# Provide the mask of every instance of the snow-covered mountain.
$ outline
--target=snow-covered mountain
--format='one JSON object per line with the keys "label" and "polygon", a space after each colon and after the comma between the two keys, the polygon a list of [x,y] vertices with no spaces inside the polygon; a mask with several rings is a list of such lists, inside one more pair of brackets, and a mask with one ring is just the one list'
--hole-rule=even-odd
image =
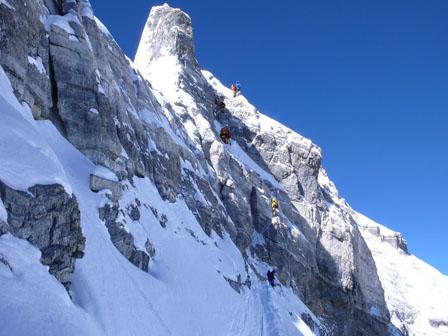
{"label": "snow-covered mountain", "polygon": [[[94,15],[88,0],[0,0],[0,335],[61,335],[103,335],[318,335],[323,336],[448,335],[448,278],[408,253],[404,238],[356,212],[341,198],[322,166],[321,148],[260,112],[241,95],[237,96],[196,61],[191,20],[183,11],[165,5],[152,8],[134,62],[125,56],[105,26]],[[231,128],[232,144],[223,144],[219,134],[222,127]],[[272,216],[270,206],[272,196],[280,201],[279,216]],[[266,271],[276,269],[276,287],[270,287]],[[225,109],[216,104],[224,98]]]}

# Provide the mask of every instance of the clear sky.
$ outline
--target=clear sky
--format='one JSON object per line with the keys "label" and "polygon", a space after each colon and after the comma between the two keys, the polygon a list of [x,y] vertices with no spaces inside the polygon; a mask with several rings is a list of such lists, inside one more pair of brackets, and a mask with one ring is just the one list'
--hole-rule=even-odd
{"label": "clear sky", "polygon": [[[342,194],[355,209],[393,229],[404,233],[411,252],[448,274],[448,70],[448,0],[385,0],[265,1],[179,0],[167,2],[186,11],[193,20],[197,57],[201,65],[212,72],[226,84],[239,79],[242,83],[244,94],[263,112],[310,138],[324,150],[324,166]],[[161,2],[142,0],[125,1],[91,0],[96,14],[107,26],[127,55],[133,59],[150,6]]]}

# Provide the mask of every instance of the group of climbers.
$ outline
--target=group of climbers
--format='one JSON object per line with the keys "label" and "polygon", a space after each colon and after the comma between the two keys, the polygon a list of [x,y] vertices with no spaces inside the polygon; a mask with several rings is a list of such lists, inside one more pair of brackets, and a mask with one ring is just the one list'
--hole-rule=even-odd
{"label": "group of climbers", "polygon": [[[220,137],[221,139],[224,144],[231,144],[231,140],[232,136],[230,129],[227,127],[223,127],[220,132]],[[278,211],[279,205],[278,201],[275,197],[271,199],[271,204],[272,216],[274,217],[278,215],[279,209]],[[232,93],[233,91],[233,96],[235,97],[240,94],[241,90],[241,82],[237,81],[231,85]],[[226,107],[225,101],[225,97],[221,96],[215,98],[215,102],[221,111],[225,109]]]}
{"label": "group of climbers", "polygon": [[[231,132],[229,128],[227,127],[223,127],[220,132],[220,137],[224,144],[231,144]],[[215,102],[218,107],[220,111],[224,111],[226,109],[225,98],[226,97],[220,96],[215,98]],[[233,97],[235,97],[240,94],[241,90],[241,82],[237,81],[231,85],[231,89],[233,93]]]}
{"label": "group of climbers", "polygon": [[[220,132],[220,138],[224,144],[231,144],[231,140],[232,136],[230,129],[227,127],[223,127]],[[279,212],[279,203],[276,197],[272,197],[271,202],[272,217],[278,216]],[[224,111],[226,109],[225,98],[226,97],[220,96],[215,98],[215,102],[220,111]],[[241,82],[237,81],[231,85],[231,89],[234,97],[235,97],[241,94]],[[267,279],[269,283],[272,287],[275,287],[275,276],[276,270],[274,269],[272,270],[268,270],[267,275]]]}
{"label": "group of climbers", "polygon": [[[238,81],[237,81],[231,85],[231,89],[233,94],[233,97],[240,95],[241,91],[241,83]],[[224,102],[225,98],[222,96],[215,98],[215,102],[221,111],[224,111],[226,107],[225,100]]]}

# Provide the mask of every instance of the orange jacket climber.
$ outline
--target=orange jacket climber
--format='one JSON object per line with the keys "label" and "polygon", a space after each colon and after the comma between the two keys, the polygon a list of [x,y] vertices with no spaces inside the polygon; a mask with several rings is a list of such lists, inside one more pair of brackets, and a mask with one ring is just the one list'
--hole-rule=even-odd
{"label": "orange jacket climber", "polygon": [[238,83],[240,82],[235,83],[237,84],[234,83],[231,85],[231,89],[233,93],[233,97],[235,97],[240,94],[240,87]]}
{"label": "orange jacket climber", "polygon": [[231,89],[233,93],[234,98],[235,97],[237,93],[237,89],[235,84],[233,83],[232,82]]}

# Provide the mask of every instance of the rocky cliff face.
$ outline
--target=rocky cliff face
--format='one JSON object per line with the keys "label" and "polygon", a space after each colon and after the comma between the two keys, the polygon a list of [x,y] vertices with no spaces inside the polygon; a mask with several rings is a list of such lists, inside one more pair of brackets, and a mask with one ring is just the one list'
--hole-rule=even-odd
{"label": "rocky cliff face", "polygon": [[[35,120],[49,120],[66,139],[87,159],[68,160],[61,148],[72,150],[57,143],[55,133],[40,129],[68,172],[76,162],[86,166],[79,178],[70,172],[72,184],[87,185],[94,194],[77,185],[72,197],[60,186],[29,186],[31,195],[11,189],[5,176],[0,175],[0,196],[7,212],[7,221],[0,219],[0,234],[9,232],[32,243],[42,251],[42,263],[50,266],[50,272],[68,288],[75,265],[74,260],[82,256],[84,241],[79,224],[87,231],[86,255],[74,277],[76,301],[90,313],[107,301],[96,293],[113,291],[113,287],[98,282],[92,272],[95,258],[103,258],[104,249],[116,258],[115,251],[139,268],[139,273],[116,275],[118,282],[130,282],[140,289],[141,309],[148,313],[144,316],[129,316],[135,323],[126,326],[98,312],[103,329],[119,334],[154,332],[176,335],[177,328],[164,322],[177,315],[156,309],[143,293],[160,287],[150,278],[171,279],[171,286],[181,288],[188,279],[170,278],[167,269],[181,267],[170,254],[181,231],[195,244],[190,246],[190,267],[210,268],[211,283],[203,284],[201,291],[218,290],[222,280],[233,292],[222,291],[239,302],[246,315],[239,329],[244,334],[307,334],[303,328],[316,335],[402,335],[391,323],[389,310],[373,256],[360,231],[355,213],[339,195],[321,165],[321,149],[307,139],[262,114],[242,96],[236,97],[210,73],[202,70],[195,56],[192,24],[188,14],[165,5],[153,8],[146,24],[134,64],[124,55],[107,30],[94,15],[88,0],[2,1],[0,5],[2,23],[0,35],[0,64],[7,75],[18,101],[31,112]],[[266,295],[264,288],[266,269],[275,268],[284,292]],[[219,132],[224,125],[232,130],[234,143],[225,146],[220,139]],[[212,258],[222,246],[229,246],[225,255],[218,254],[219,263],[209,267],[203,256]],[[280,202],[280,214],[273,217],[269,208],[270,198],[276,196]],[[192,314],[189,318],[198,319],[196,334],[209,330],[201,316]],[[210,312],[217,312],[227,304],[219,299],[205,307]],[[126,307],[134,289],[129,288],[120,300]],[[182,300],[194,306],[199,303],[180,290]],[[405,242],[394,235],[397,248],[404,248]],[[225,99],[226,109],[217,107],[216,100]],[[118,272],[112,263],[102,272]],[[232,327],[215,332],[227,333],[239,324],[234,322]],[[228,315],[215,313],[213,320]],[[116,250],[103,248],[110,243]],[[200,247],[209,252],[195,253]],[[301,300],[308,308],[299,309]],[[101,204],[92,204],[99,197]]]}
{"label": "rocky cliff face", "polygon": [[[135,62],[141,72],[156,88],[165,93],[168,99],[174,106],[174,112],[181,118],[188,118],[192,125],[189,135],[203,151],[219,182],[220,197],[237,229],[236,242],[242,251],[246,250],[279,270],[281,281],[286,285],[291,286],[312,310],[325,319],[336,333],[341,335],[362,332],[370,335],[387,333],[388,313],[381,284],[376,274],[375,263],[348,210],[341,206],[337,195],[327,195],[319,180],[319,175],[326,175],[321,168],[321,150],[313,143],[262,115],[242,97],[233,98],[229,90],[224,88],[210,73],[201,71],[194,56],[191,20],[185,13],[165,5],[152,10],[145,28]],[[236,146],[229,149],[218,140],[220,126],[230,127]],[[273,219],[267,206],[272,196],[279,196],[282,216]],[[225,97],[226,109],[222,110],[214,103],[217,97]],[[259,167],[258,171],[252,170],[242,158],[242,154]],[[161,81],[161,72],[171,81]],[[261,236],[265,244],[253,242]],[[371,315],[372,308],[379,314]]]}
{"label": "rocky cliff face", "polygon": [[0,234],[10,233],[17,237],[27,240],[42,251],[41,260],[42,264],[49,266],[49,272],[53,275],[68,289],[70,285],[70,276],[73,272],[76,258],[82,258],[84,249],[85,239],[82,234],[79,210],[75,197],[69,197],[61,185],[40,186],[36,185],[29,189],[27,193],[14,190],[0,181],[0,196],[7,213],[7,221],[0,230]]}

